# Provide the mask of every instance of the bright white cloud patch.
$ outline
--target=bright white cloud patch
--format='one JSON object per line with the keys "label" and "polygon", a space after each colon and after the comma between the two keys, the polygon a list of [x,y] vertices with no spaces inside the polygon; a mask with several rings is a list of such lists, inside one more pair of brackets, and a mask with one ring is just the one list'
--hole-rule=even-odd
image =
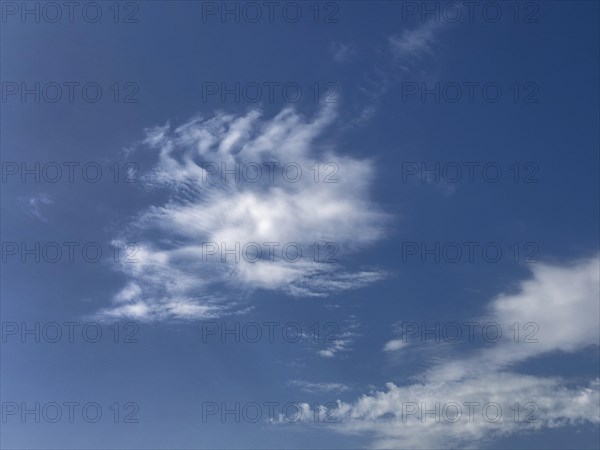
{"label": "bright white cloud patch", "polygon": [[407,344],[406,342],[400,339],[393,339],[395,340],[388,341],[384,346],[383,350],[387,352],[390,352],[397,351],[405,347]]}
{"label": "bright white cloud patch", "polygon": [[[437,448],[479,446],[495,438],[521,432],[588,423],[599,424],[600,380],[596,378],[582,383],[555,377],[532,376],[515,372],[512,365],[530,358],[556,351],[573,352],[591,346],[598,346],[599,338],[600,260],[596,257],[567,266],[538,265],[533,270],[533,277],[521,283],[519,292],[500,295],[491,302],[488,319],[501,324],[535,322],[539,325],[538,343],[517,344],[509,337],[488,348],[456,359],[441,355],[436,363],[420,376],[418,383],[400,386],[388,382],[385,390],[364,395],[352,403],[338,402],[337,423],[332,428],[340,433],[374,435],[373,448]],[[391,350],[400,346],[395,340],[386,343],[386,349]]]}
{"label": "bright white cloud patch", "polygon": [[167,193],[169,198],[163,203],[151,206],[141,213],[118,240],[138,242],[137,262],[121,266],[132,282],[115,297],[113,307],[104,310],[99,314],[112,317],[132,315],[138,318],[205,318],[220,315],[253,289],[279,290],[294,296],[325,296],[366,285],[382,278],[382,271],[367,269],[355,272],[344,268],[345,259],[358,249],[375,242],[383,236],[387,216],[370,201],[369,189],[374,176],[374,168],[371,162],[336,153],[326,137],[336,121],[335,111],[331,107],[322,109],[311,121],[289,108],[270,119],[262,118],[258,110],[239,116],[221,113],[209,118],[196,118],[173,130],[168,125],[149,130],[140,151],[157,155],[157,163],[142,180],[148,188]]}

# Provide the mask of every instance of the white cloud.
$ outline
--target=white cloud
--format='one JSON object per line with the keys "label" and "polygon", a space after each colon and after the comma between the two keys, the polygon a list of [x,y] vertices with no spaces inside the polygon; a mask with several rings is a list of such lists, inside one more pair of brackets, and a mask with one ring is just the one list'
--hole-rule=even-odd
{"label": "white cloud", "polygon": [[327,336],[326,348],[318,351],[318,355],[324,358],[334,358],[339,354],[343,354],[352,350],[352,345],[356,339],[360,334],[358,330],[360,326],[359,322],[353,314],[345,321],[340,329],[333,330],[332,334]]}
{"label": "white cloud", "polygon": [[352,124],[356,126],[361,126],[368,122],[376,115],[377,109],[373,106],[372,105],[367,107],[362,110],[359,116],[354,119],[353,118]]}
{"label": "white cloud", "polygon": [[129,302],[136,299],[140,297],[142,293],[142,290],[139,285],[133,282],[131,282],[115,295],[114,300],[119,303],[124,302]]}
{"label": "white cloud", "polygon": [[47,222],[47,219],[44,215],[42,210],[44,206],[51,205],[53,201],[50,196],[44,193],[40,193],[42,194],[35,195],[28,198],[20,198],[21,206],[27,214],[44,222]]}
{"label": "white cloud", "polygon": [[[558,378],[537,377],[505,372],[499,373],[494,372],[464,379],[439,383],[414,384],[407,386],[398,386],[389,382],[386,390],[362,396],[352,404],[339,402],[337,430],[344,433],[372,433],[375,437],[371,445],[375,448],[477,448],[493,439],[515,433],[582,424],[586,422],[598,424],[599,380],[594,380],[584,386],[569,388],[565,381]],[[519,402],[519,417],[515,417],[514,402]],[[427,410],[436,412],[426,415]]]}
{"label": "white cloud", "polygon": [[395,339],[387,342],[384,346],[383,350],[387,352],[391,352],[399,350],[403,348],[407,345],[407,342],[406,342],[401,339]]}
{"label": "white cloud", "polygon": [[388,40],[391,52],[396,59],[404,61],[408,63],[414,63],[419,60],[423,59],[427,55],[433,55],[433,46],[436,41],[436,33],[441,24],[434,22],[427,22],[414,29],[409,30],[405,30],[399,35],[393,35]]}
{"label": "white cloud", "polygon": [[337,63],[344,63],[352,61],[356,56],[356,51],[352,45],[350,44],[339,42],[331,42],[329,47],[333,57],[333,61]]}
{"label": "white cloud", "polygon": [[426,22],[412,29],[407,29],[400,33],[388,37],[382,50],[379,45],[372,53],[382,58],[373,66],[369,70],[359,89],[368,99],[371,104],[367,106],[361,105],[358,110],[357,115],[349,124],[353,126],[361,126],[367,123],[375,117],[383,96],[405,79],[408,74],[415,78],[422,79],[431,77],[430,66],[426,64],[431,59],[435,57],[435,47],[438,41],[438,36],[443,27],[442,23]]}
{"label": "white cloud", "polygon": [[[150,318],[206,318],[225,313],[254,289],[277,290],[295,296],[325,296],[361,287],[381,279],[386,275],[376,268],[352,272],[344,268],[343,260],[364,246],[375,243],[384,236],[388,216],[370,200],[369,190],[375,174],[372,162],[335,153],[326,135],[336,120],[335,110],[329,104],[310,120],[288,107],[271,119],[263,119],[259,111],[251,111],[242,116],[220,113],[208,119],[197,117],[172,131],[168,125],[149,130],[142,144],[143,150],[157,155],[158,161],[142,181],[148,188],[168,193],[169,201],[148,207],[132,222],[119,241],[138,242],[137,263],[121,266],[130,279],[130,288],[117,294],[114,307],[103,310],[100,315],[125,315],[132,309],[122,302],[130,301],[136,306],[135,313]],[[241,250],[249,243],[257,243],[263,253],[262,258],[252,262],[254,247],[249,247],[251,256],[245,259]],[[218,255],[225,249],[235,249],[237,244],[242,257],[236,263],[231,255],[222,263]],[[216,243],[218,254],[208,258],[209,248],[203,243]],[[280,243],[272,252],[264,243]],[[303,256],[294,262],[298,247]],[[282,248],[291,243],[287,257]],[[130,292],[135,284],[142,292]],[[284,175],[282,168],[287,164],[288,172]],[[238,172],[227,174],[222,169]],[[258,176],[257,165],[263,173]],[[242,171],[248,163],[249,171]]]}
{"label": "white cloud", "polygon": [[[352,403],[338,402],[338,423],[332,428],[340,433],[374,435],[373,448],[436,448],[480,446],[495,438],[516,433],[588,423],[599,424],[600,380],[596,378],[584,383],[553,377],[533,376],[514,372],[514,363],[552,352],[574,352],[590,346],[598,346],[599,336],[600,261],[598,256],[565,266],[540,264],[535,267],[531,278],[521,283],[517,292],[498,296],[491,302],[487,319],[502,324],[536,322],[539,326],[538,343],[514,343],[510,335],[492,347],[453,360],[441,355],[436,363],[420,376],[417,383],[401,386],[388,382],[385,390],[364,395]],[[440,411],[423,418],[424,409],[435,410],[437,403]],[[514,402],[521,403],[519,419],[515,419]],[[459,405],[462,416],[454,424],[456,410],[455,403]],[[478,402],[478,409],[469,410],[469,402]],[[501,411],[501,419],[495,422],[496,411]],[[491,405],[487,415],[483,410],[485,405]],[[393,340],[385,346],[395,347]],[[415,403],[417,412],[411,414]],[[526,417],[535,421],[525,421]]]}
{"label": "white cloud", "polygon": [[[566,266],[542,264],[531,265],[532,277],[520,283],[517,292],[499,295],[490,303],[489,313],[480,320],[487,323],[496,322],[506,331],[510,325],[517,323],[521,331],[520,343],[514,343],[514,333],[504,333],[499,341],[490,348],[483,350],[468,358],[447,363],[435,369],[429,376],[433,380],[444,380],[447,374],[456,377],[463,376],[474,371],[473,367],[481,367],[485,370],[503,369],[533,357],[558,351],[571,352],[600,343],[600,265],[598,257],[576,262]],[[528,335],[537,342],[523,342]]]}
{"label": "white cloud", "polygon": [[350,389],[349,387],[341,383],[325,383],[321,382],[317,383],[309,382],[302,380],[293,380],[288,383],[291,386],[297,387],[306,392],[311,393],[320,393],[337,392],[341,392],[346,391]]}

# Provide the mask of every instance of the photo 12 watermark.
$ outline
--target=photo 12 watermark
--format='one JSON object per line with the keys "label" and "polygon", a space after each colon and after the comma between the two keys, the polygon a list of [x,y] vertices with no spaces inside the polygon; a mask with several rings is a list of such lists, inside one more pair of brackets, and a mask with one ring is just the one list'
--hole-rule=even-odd
{"label": "photo 12 watermark", "polygon": [[306,100],[315,103],[338,103],[340,99],[340,86],[333,82],[314,82],[304,83],[293,81],[264,81],[230,82],[204,81],[201,85],[201,93],[202,103],[251,103],[264,103],[271,104],[277,102],[294,104]]}
{"label": "photo 12 watermark", "polygon": [[0,183],[47,183],[51,184],[64,183],[72,184],[83,183],[95,184],[107,179],[114,183],[137,183],[140,179],[140,169],[137,163],[132,161],[106,163],[95,161],[2,161],[0,169]]}
{"label": "photo 12 watermark", "polygon": [[504,325],[494,321],[443,321],[429,322],[403,321],[396,325],[401,335],[400,339],[402,343],[414,342],[429,343],[491,343],[508,342],[530,344],[535,344],[539,343],[537,336],[540,328],[535,321],[516,322]]}
{"label": "photo 12 watermark", "polygon": [[417,182],[424,184],[492,184],[500,183],[504,181],[516,184],[536,184],[540,182],[540,165],[534,161],[502,163],[497,161],[403,161],[401,165],[401,180],[402,184]]}
{"label": "photo 12 watermark", "polygon": [[479,23],[496,24],[504,22],[509,23],[536,24],[540,22],[541,10],[541,2],[525,1],[468,1],[401,1],[401,23],[410,23],[461,24],[466,23],[470,24]]}
{"label": "photo 12 watermark", "polygon": [[94,424],[102,422],[124,424],[135,424],[140,423],[139,415],[140,409],[138,402],[129,401],[112,403],[92,401],[53,401],[47,402],[33,401],[2,401],[1,406],[1,423],[6,424],[16,423],[29,424],[51,423],[76,424]]}
{"label": "photo 12 watermark", "polygon": [[302,324],[298,322],[290,322],[268,321],[263,322],[249,321],[238,321],[232,322],[218,321],[202,321],[200,325],[201,340],[202,344],[218,343],[223,344],[248,344],[267,343],[272,344],[279,343],[294,344],[302,342],[309,342],[315,344],[334,343],[338,337],[342,335],[343,331],[339,324],[333,321],[323,322],[316,321],[310,324]]}
{"label": "photo 12 watermark", "polygon": [[130,81],[121,82],[75,81],[2,81],[1,86],[1,102],[9,104],[15,103],[28,104],[38,104],[43,103],[52,104],[63,103],[74,104],[78,103],[93,104],[104,102],[119,104],[135,104],[140,102],[139,96],[140,88],[136,82]]}
{"label": "photo 12 watermark", "polygon": [[210,423],[257,423],[261,422],[274,423],[296,423],[300,422],[325,423],[336,423],[340,421],[337,417],[339,407],[337,402],[315,403],[270,401],[258,402],[226,402],[206,401],[201,403],[201,420],[203,424]]}
{"label": "photo 12 watermark", "polygon": [[127,264],[140,263],[136,255],[139,251],[139,245],[134,242],[123,242],[113,241],[107,244],[94,241],[35,241],[31,242],[21,241],[1,241],[1,258],[2,264],[18,263],[25,264],[33,263],[37,264],[76,263],[98,263],[102,261],[108,261]]}
{"label": "photo 12 watermark", "polygon": [[76,1],[0,1],[1,23],[6,24],[16,23],[33,24],[59,24],[63,23],[78,24],[95,24],[105,22],[111,23],[134,24],[140,22],[140,2],[126,1],[86,1],[82,2]]}
{"label": "photo 12 watermark", "polygon": [[268,24],[281,23],[295,24],[301,22],[328,24],[334,24],[339,23],[340,2],[328,1],[303,1],[299,2],[290,1],[201,1],[201,23],[245,24],[268,23]]}
{"label": "photo 12 watermark", "polygon": [[138,323],[133,321],[108,323],[92,322],[64,321],[65,322],[51,321],[44,322],[38,321],[2,321],[1,326],[1,344],[61,344],[88,343],[95,344],[101,342],[107,342],[117,344],[136,344],[140,342],[140,327]]}
{"label": "photo 12 watermark", "polygon": [[424,264],[454,264],[461,263],[474,264],[479,263],[496,264],[504,260],[519,263],[531,264],[540,262],[538,255],[540,248],[539,244],[533,241],[515,242],[505,244],[495,241],[403,241],[401,244],[400,259],[403,264],[409,263]]}
{"label": "photo 12 watermark", "polygon": [[503,101],[519,104],[540,104],[540,86],[537,82],[529,81],[522,82],[516,81],[507,82],[489,81],[474,81],[450,81],[442,82],[438,81],[432,82],[402,81],[401,86],[401,102],[405,104],[410,103],[433,104],[494,104]]}

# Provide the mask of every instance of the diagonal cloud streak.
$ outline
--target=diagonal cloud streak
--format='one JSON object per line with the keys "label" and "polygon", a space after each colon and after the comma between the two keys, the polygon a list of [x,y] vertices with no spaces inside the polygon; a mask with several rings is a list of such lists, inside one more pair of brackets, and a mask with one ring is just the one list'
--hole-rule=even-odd
{"label": "diagonal cloud streak", "polygon": [[600,423],[600,379],[596,378],[582,384],[557,377],[534,376],[515,372],[515,365],[530,359],[555,352],[574,352],[599,346],[600,337],[600,260],[597,256],[565,266],[541,264],[534,268],[532,278],[522,282],[518,293],[502,294],[491,302],[487,320],[502,324],[525,323],[534,320],[538,326],[537,343],[515,344],[510,336],[505,336],[493,346],[456,358],[443,357],[419,377],[417,383],[399,386],[393,383],[386,384],[386,390],[363,395],[351,404],[337,400],[336,422],[330,428],[340,433],[373,436],[372,447],[377,448],[478,448],[494,439],[519,433],[558,427]]}

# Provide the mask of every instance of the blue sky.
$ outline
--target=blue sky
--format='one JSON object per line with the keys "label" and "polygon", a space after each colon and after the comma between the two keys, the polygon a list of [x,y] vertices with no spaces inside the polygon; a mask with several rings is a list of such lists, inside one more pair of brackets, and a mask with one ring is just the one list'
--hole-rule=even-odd
{"label": "blue sky", "polygon": [[599,346],[599,181],[598,2],[492,2],[470,3],[373,1],[243,3],[142,1],[113,3],[1,2],[1,305],[1,448],[598,448],[600,415]]}

